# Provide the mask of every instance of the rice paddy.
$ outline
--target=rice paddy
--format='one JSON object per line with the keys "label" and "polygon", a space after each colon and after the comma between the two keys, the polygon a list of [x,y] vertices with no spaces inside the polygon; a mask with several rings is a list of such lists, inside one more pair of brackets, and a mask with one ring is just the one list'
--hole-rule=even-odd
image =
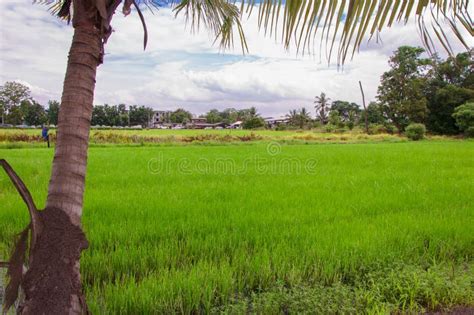
{"label": "rice paddy", "polygon": [[[459,305],[474,307],[474,193],[474,141],[457,141],[389,142],[349,144],[286,144],[264,140],[238,145],[180,145],[129,147],[111,146],[90,148],[83,225],[91,245],[83,254],[81,269],[89,305],[93,314],[246,313],[370,313],[415,312],[448,309]],[[44,206],[53,150],[37,148],[0,149],[0,157],[8,160],[26,182],[38,204]],[[7,256],[13,238],[27,223],[28,215],[25,207],[4,173],[0,173],[0,256]]]}

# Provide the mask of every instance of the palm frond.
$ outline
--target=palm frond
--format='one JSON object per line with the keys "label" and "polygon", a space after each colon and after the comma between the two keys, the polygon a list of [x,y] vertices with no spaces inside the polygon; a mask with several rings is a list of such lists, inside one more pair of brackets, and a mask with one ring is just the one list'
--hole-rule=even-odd
{"label": "palm frond", "polygon": [[[267,32],[274,33],[279,30],[283,44],[288,48],[292,43],[296,44],[298,53],[311,52],[316,40],[320,39],[320,51],[325,44],[328,63],[333,55],[334,44],[338,42],[337,59],[339,64],[344,63],[348,56],[353,56],[367,35],[370,39],[374,37],[378,38],[381,31],[385,28],[392,26],[394,22],[408,22],[410,18],[415,18],[419,29],[422,43],[431,54],[435,52],[435,42],[439,42],[449,54],[453,54],[450,42],[441,22],[446,22],[450,30],[466,49],[470,48],[460,29],[466,29],[470,36],[474,36],[473,22],[469,14],[469,0],[332,0],[288,0],[284,3],[280,0],[250,0],[241,5],[242,10],[250,13],[253,6],[258,6],[258,25]],[[430,23],[425,23],[425,17],[430,19]],[[315,37],[320,32],[320,38]]]}
{"label": "palm frond", "polygon": [[[246,15],[257,14],[259,27],[272,36],[279,37],[286,48],[290,47],[292,43],[296,45],[297,52],[302,54],[313,51],[316,42],[320,41],[320,52],[325,46],[327,60],[331,62],[331,56],[336,55],[338,64],[342,64],[349,56],[353,57],[360,47],[364,39],[380,38],[380,32],[385,28],[391,27],[395,22],[408,22],[411,17],[417,21],[421,41],[429,53],[435,53],[435,43],[439,43],[450,54],[454,53],[447,33],[452,33],[467,50],[471,48],[466,40],[463,30],[474,37],[473,21],[469,13],[469,0],[285,0],[242,0],[240,9],[235,5],[236,0],[95,0],[92,1],[106,5],[109,18],[106,22],[110,22],[111,16],[119,4],[124,2],[124,8],[129,10],[131,4],[135,4],[139,12],[139,4],[144,4],[151,8],[166,5],[172,5],[176,14],[184,14],[192,29],[196,30],[202,25],[211,31],[221,46],[225,48],[234,45],[234,34],[238,34],[244,54],[248,49],[241,22],[241,15],[244,11]],[[65,19],[71,19],[71,0],[34,0],[34,2],[50,4],[52,12]]]}
{"label": "palm frond", "polygon": [[177,15],[184,14],[186,21],[190,24],[193,31],[198,29],[202,25],[215,34],[215,41],[219,41],[220,46],[224,48],[232,47],[234,44],[234,27],[235,27],[240,40],[243,53],[247,52],[248,48],[240,20],[240,11],[238,7],[230,1],[222,0],[184,0],[180,1],[175,1],[175,5],[174,10]]}

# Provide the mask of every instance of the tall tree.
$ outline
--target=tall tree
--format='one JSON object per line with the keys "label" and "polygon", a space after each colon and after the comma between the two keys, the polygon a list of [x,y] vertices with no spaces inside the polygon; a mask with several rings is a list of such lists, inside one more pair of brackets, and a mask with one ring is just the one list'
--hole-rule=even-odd
{"label": "tall tree", "polygon": [[180,124],[189,122],[192,118],[192,114],[188,111],[184,110],[186,109],[179,108],[171,113],[170,116],[170,121],[173,123],[178,123]]}
{"label": "tall tree", "polygon": [[355,103],[349,103],[351,102],[336,100],[338,101],[333,101],[330,108],[330,111],[337,111],[343,122],[348,122],[351,118],[354,119],[354,115],[358,115],[361,111],[360,106]]}
{"label": "tall tree", "polygon": [[59,110],[60,104],[58,101],[54,100],[49,100],[48,103],[47,116],[49,124],[57,125],[58,119]]}
{"label": "tall tree", "polygon": [[288,118],[290,126],[291,125],[296,126],[302,129],[311,121],[311,116],[308,110],[304,107],[298,110],[295,109],[290,111],[286,116]]}
{"label": "tall tree", "polygon": [[[81,290],[79,259],[81,251],[87,247],[87,242],[81,228],[81,221],[90,128],[97,68],[104,60],[104,47],[112,32],[111,22],[116,9],[123,2],[123,13],[129,15],[133,4],[139,12],[138,0],[59,0],[54,3],[53,10],[60,17],[72,21],[74,32],[68,60],[58,121],[57,140],[46,204],[44,211],[37,211],[29,194],[6,162],[1,162],[28,204],[31,217],[32,240],[29,268],[24,277],[13,279],[12,283],[23,287],[25,294],[25,302],[22,309],[23,314],[77,314],[86,312],[86,306]],[[422,0],[399,6],[400,2],[371,0],[367,1],[295,1],[283,1],[269,0],[258,8],[259,25],[273,32],[279,24],[284,45],[288,47],[295,39],[301,52],[312,45],[312,40],[319,29],[329,39],[330,57],[336,37],[341,38],[337,53],[339,62],[343,62],[349,54],[356,52],[366,33],[373,35],[381,30],[385,23],[390,26],[395,19],[400,19],[416,15],[424,35],[422,39],[426,45],[430,45],[423,21],[421,17],[431,5],[453,24],[452,30],[465,44],[455,24],[459,21],[467,30],[472,31],[470,21],[466,16],[468,10],[467,1],[446,0],[433,2]],[[233,1],[215,0],[176,1],[175,12],[184,12],[193,26],[204,25],[212,30],[224,47],[233,44],[233,26],[237,26],[237,32],[245,50],[246,46],[239,20],[240,13]],[[18,274],[18,264],[10,264],[9,271]],[[8,296],[7,307],[11,305],[12,296]],[[249,7],[257,2],[252,0],[247,2]],[[274,18],[280,11],[284,18]],[[50,4],[52,0],[36,0]],[[439,40],[444,43],[445,39],[439,35]],[[345,23],[345,27],[339,27],[339,23]],[[13,284],[9,292],[16,290]],[[242,1],[242,11],[246,1]],[[159,1],[149,0],[151,4]]]}
{"label": "tall tree", "polygon": [[427,88],[425,92],[428,103],[428,107],[429,113],[427,119],[427,127],[431,132],[443,134],[456,134],[460,131],[452,116],[456,107],[474,99],[474,58],[473,60],[474,49],[469,52],[461,53],[452,57],[448,57],[445,61],[438,58],[434,58],[434,65],[428,74]]}
{"label": "tall tree", "polygon": [[19,124],[23,123],[24,117],[24,111],[21,110],[21,106],[22,102],[29,101],[31,98],[31,93],[30,89],[26,86],[20,83],[12,81],[7,81],[4,85],[0,86],[0,112],[1,110],[2,123],[6,123]]}
{"label": "tall tree", "polygon": [[208,112],[207,112],[205,116],[207,123],[217,123],[222,121],[223,119],[219,110],[216,109],[212,109]]}
{"label": "tall tree", "polygon": [[149,123],[150,123],[153,116],[153,109],[148,107],[142,106],[138,106],[134,105],[129,107],[129,115],[130,123],[132,126],[139,125],[143,127],[147,127]]}
{"label": "tall tree", "polygon": [[316,116],[322,124],[326,124],[328,121],[328,117],[330,101],[330,98],[327,97],[325,93],[322,92],[320,95],[315,97],[314,105],[315,103]]}
{"label": "tall tree", "polygon": [[30,126],[36,126],[41,125],[47,122],[47,117],[46,112],[43,106],[36,102],[37,101],[31,100],[33,101],[26,101],[28,104],[24,118],[25,123]]}
{"label": "tall tree", "polygon": [[420,123],[424,123],[428,112],[427,105],[427,100],[423,92],[425,87],[426,81],[422,74],[426,66],[430,64],[430,59],[421,58],[421,54],[424,52],[424,48],[405,46],[398,48],[390,58],[389,62],[391,69],[382,75],[377,97],[381,105],[386,116],[390,119],[400,132],[411,122]]}
{"label": "tall tree", "polygon": [[367,111],[367,120],[369,124],[383,124],[387,123],[387,119],[384,115],[382,107],[379,103],[375,102],[370,102],[366,110],[365,109],[363,113],[364,117]]}
{"label": "tall tree", "polygon": [[298,110],[296,109],[291,109],[287,115],[286,113],[286,116],[290,125],[296,126],[298,125],[299,115]]}
{"label": "tall tree", "polygon": [[257,110],[256,107],[250,107],[248,110],[247,115],[247,119],[251,119],[260,117],[260,115]]}
{"label": "tall tree", "polygon": [[238,117],[238,112],[236,109],[232,108],[228,108],[221,112],[221,117],[223,118],[223,122],[228,123],[233,123],[237,121]]}

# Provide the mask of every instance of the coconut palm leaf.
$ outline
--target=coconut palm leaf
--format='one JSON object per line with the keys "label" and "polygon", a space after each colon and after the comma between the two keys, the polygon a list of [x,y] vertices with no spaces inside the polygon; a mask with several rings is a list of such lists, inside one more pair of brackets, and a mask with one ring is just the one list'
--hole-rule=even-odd
{"label": "coconut palm leaf", "polygon": [[[167,1],[163,0],[92,0],[95,4],[99,19],[97,27],[101,30],[105,43],[112,32],[110,23],[117,8],[122,4],[122,12],[126,15],[131,14],[131,7],[134,6],[141,20],[144,30],[144,47],[146,47],[148,37],[148,33],[145,21],[140,8],[143,4],[152,11],[166,5],[172,5],[176,14],[184,14],[193,31],[197,29],[202,25],[209,30],[215,35],[215,41],[218,41],[221,47],[226,48],[230,47],[234,45],[234,33],[237,33],[244,53],[248,51],[247,45],[240,20],[240,9],[230,1],[220,0],[187,0],[177,1],[171,0]],[[49,5],[51,12],[59,17],[68,21],[73,20],[73,0],[34,0],[36,3]]]}
{"label": "coconut palm leaf", "polygon": [[[319,0],[308,1],[298,0],[287,0],[285,4],[280,0],[269,0],[255,1],[246,1],[242,8],[259,4],[259,24],[261,28],[280,31],[282,43],[288,48],[294,42],[298,50],[303,53],[311,48],[318,32],[320,33],[321,44],[326,46],[328,61],[333,54],[333,47],[337,44],[337,58],[339,63],[343,63],[351,52],[351,57],[358,50],[365,36],[377,37],[384,28],[392,26],[394,22],[399,21],[406,23],[412,16],[416,19],[422,42],[429,52],[435,52],[435,38],[449,54],[453,52],[443,26],[440,22],[445,20],[450,30],[466,49],[471,49],[462,33],[463,28],[470,36],[474,36],[473,22],[469,14],[469,0],[346,0],[331,1]],[[277,15],[281,7],[285,7],[281,11],[282,17],[273,16],[269,19],[266,15]],[[426,23],[425,18],[431,21]],[[277,22],[283,20],[283,23]]]}
{"label": "coconut palm leaf", "polygon": [[[336,52],[339,65],[343,63],[349,55],[353,56],[367,36],[379,38],[379,33],[385,28],[392,26],[394,22],[408,22],[411,17],[416,19],[422,43],[433,54],[436,41],[449,53],[454,54],[441,21],[447,22],[449,29],[466,49],[470,49],[462,30],[466,30],[469,36],[474,36],[473,22],[469,13],[469,0],[306,0],[245,0],[241,2],[240,10],[235,6],[235,0],[168,0],[94,0],[101,17],[104,36],[108,36],[111,30],[110,21],[114,11],[123,2],[124,13],[129,13],[131,4],[135,5],[139,14],[141,3],[150,7],[159,7],[165,5],[173,5],[176,14],[184,14],[194,30],[203,25],[215,34],[216,39],[223,48],[232,46],[234,33],[238,34],[244,53],[248,48],[240,21],[242,12],[248,15],[257,14],[259,27],[272,36],[278,36],[287,49],[294,42],[299,53],[311,52],[316,41],[320,39],[320,50],[325,45],[328,62]],[[52,12],[65,19],[71,19],[71,0],[36,0],[37,2],[51,4]],[[430,20],[429,24],[425,21],[425,17]]]}

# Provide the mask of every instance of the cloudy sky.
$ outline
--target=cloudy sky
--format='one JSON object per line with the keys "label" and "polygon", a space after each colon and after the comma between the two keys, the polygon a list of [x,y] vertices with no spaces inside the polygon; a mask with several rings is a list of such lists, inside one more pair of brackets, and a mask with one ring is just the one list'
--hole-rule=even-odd
{"label": "cloudy sky", "polygon": [[[311,109],[314,96],[324,91],[333,100],[339,99],[361,103],[358,81],[362,81],[369,101],[374,99],[381,74],[388,69],[387,59],[397,47],[403,44],[420,45],[417,29],[412,21],[407,26],[396,25],[382,33],[382,43],[373,41],[363,45],[353,61],[348,61],[343,70],[338,70],[335,64],[329,66],[324,58],[321,63],[318,49],[313,56],[296,56],[294,48],[286,51],[280,43],[258,31],[255,16],[243,20],[250,53],[243,56],[237,44],[235,50],[222,52],[213,42],[213,38],[204,30],[192,35],[182,17],[175,18],[171,8],[163,8],[158,11],[144,11],[149,31],[149,42],[147,50],[143,51],[143,34],[140,22],[135,12],[126,18],[117,11],[113,21],[114,32],[106,48],[105,63],[99,67],[95,98],[95,104],[115,104],[122,103],[147,105],[157,109],[172,109],[183,107],[197,114],[216,108],[256,106],[263,115],[283,115],[291,109],[304,106]],[[50,99],[60,99],[61,90],[72,33],[72,27],[50,15],[46,6],[31,4],[31,0],[0,0],[0,84],[14,79],[30,86],[34,97],[44,105]],[[454,39],[452,43],[455,51],[462,52],[462,48]],[[467,37],[469,45],[474,46],[472,37]]]}

